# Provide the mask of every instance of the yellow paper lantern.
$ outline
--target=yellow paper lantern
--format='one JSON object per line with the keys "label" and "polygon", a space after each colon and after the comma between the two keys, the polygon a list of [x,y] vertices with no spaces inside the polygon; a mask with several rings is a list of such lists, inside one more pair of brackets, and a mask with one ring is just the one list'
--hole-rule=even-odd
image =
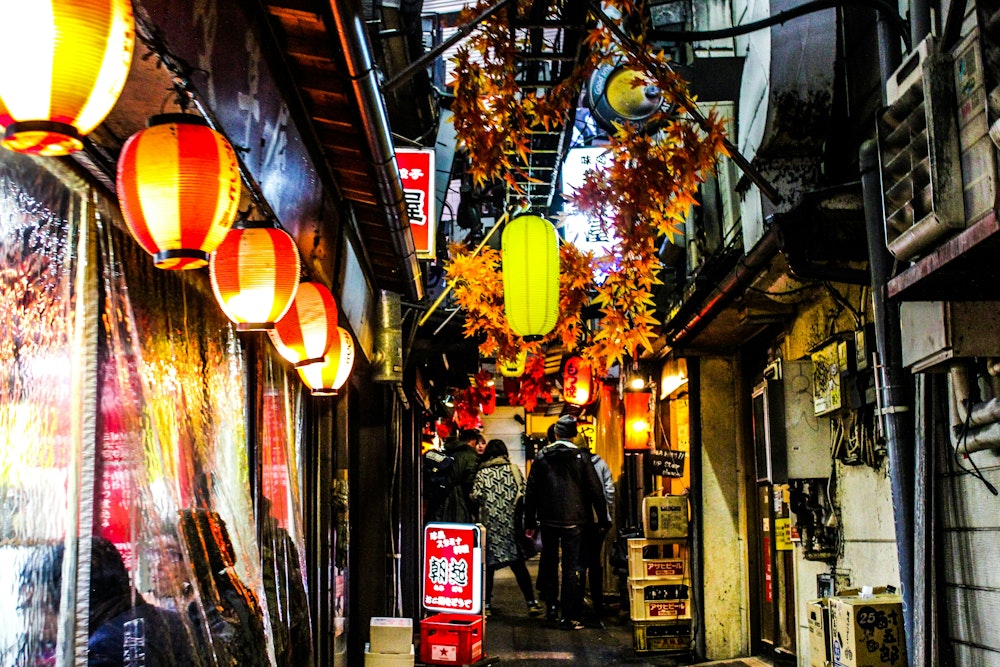
{"label": "yellow paper lantern", "polygon": [[315,282],[303,282],[299,286],[291,305],[285,314],[268,333],[276,350],[287,360],[299,367],[321,362],[338,339],[338,316],[337,305],[332,294],[323,284]]}
{"label": "yellow paper lantern", "polygon": [[559,314],[559,256],[558,241],[554,227],[545,218],[525,214],[507,224],[502,237],[502,265],[505,309],[508,322],[513,332],[527,341],[539,340],[554,328]]}
{"label": "yellow paper lantern", "polygon": [[48,156],[66,155],[82,148],[82,138],[103,121],[116,102],[124,86],[132,60],[135,32],[131,2],[126,0],[0,0],[0,62],[4,63],[0,76],[0,126],[5,128],[1,144],[12,151]]}
{"label": "yellow paper lantern", "polygon": [[502,376],[512,378],[520,377],[524,373],[527,354],[525,350],[521,350],[512,358],[497,358],[497,365]]}
{"label": "yellow paper lantern", "polygon": [[156,267],[164,269],[191,269],[206,266],[210,254],[220,245],[233,224],[240,200],[241,180],[235,152],[225,137],[208,127],[203,117],[186,114],[165,114],[150,118],[147,128],[131,136],[124,145],[117,165],[117,189],[122,211],[132,236],[153,257]]}
{"label": "yellow paper lantern", "polygon": [[302,382],[310,389],[312,395],[323,396],[335,396],[348,378],[353,367],[355,356],[354,342],[349,332],[338,326],[338,341],[334,344],[321,362],[304,366],[297,369]]}
{"label": "yellow paper lantern", "polygon": [[240,331],[269,330],[287,312],[297,291],[300,277],[300,259],[294,240],[282,230],[267,226],[251,226],[249,222],[247,227],[231,230],[210,259],[209,268],[213,291],[222,310]]}

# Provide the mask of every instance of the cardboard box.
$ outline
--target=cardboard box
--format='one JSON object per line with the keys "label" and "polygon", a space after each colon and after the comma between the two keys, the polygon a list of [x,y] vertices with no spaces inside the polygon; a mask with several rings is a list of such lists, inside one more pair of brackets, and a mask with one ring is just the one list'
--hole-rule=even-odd
{"label": "cardboard box", "polygon": [[483,617],[476,615],[450,614],[442,613],[431,616],[420,621],[421,640],[420,645],[420,654],[421,662],[440,665],[465,665],[478,661],[483,655]]}
{"label": "cardboard box", "polygon": [[879,595],[869,598],[854,597],[830,597],[830,614],[831,656],[834,667],[906,667],[907,661],[901,596],[896,595]]}
{"label": "cardboard box", "polygon": [[364,667],[412,667],[415,663],[415,655],[412,642],[407,653],[391,653],[371,652],[369,643],[365,645],[365,656]]}
{"label": "cardboard box", "polygon": [[643,498],[643,522],[645,538],[686,538],[688,533],[688,496],[648,496]]}
{"label": "cardboard box", "polygon": [[412,650],[413,638],[413,622],[411,618],[384,617],[371,617],[370,622],[370,644],[372,653],[405,654]]}
{"label": "cardboard box", "polygon": [[809,637],[809,667],[830,667],[829,618],[829,608],[827,599],[810,600],[806,602]]}

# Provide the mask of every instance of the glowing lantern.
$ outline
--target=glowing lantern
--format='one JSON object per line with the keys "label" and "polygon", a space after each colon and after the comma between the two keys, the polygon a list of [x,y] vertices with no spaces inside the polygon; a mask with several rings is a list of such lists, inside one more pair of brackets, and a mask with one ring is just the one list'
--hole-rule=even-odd
{"label": "glowing lantern", "polygon": [[520,377],[524,372],[527,354],[525,350],[521,350],[512,358],[499,358],[496,362],[502,376],[510,378]]}
{"label": "glowing lantern", "polygon": [[210,259],[209,267],[213,291],[222,310],[237,326],[240,331],[273,329],[274,325],[288,310],[299,286],[300,268],[299,255],[292,237],[280,229],[250,226],[231,230]]}
{"label": "glowing lantern", "polygon": [[0,0],[0,62],[4,63],[0,78],[0,126],[6,127],[1,144],[12,151],[49,156],[65,155],[83,148],[82,138],[102,122],[116,102],[124,86],[132,60],[135,32],[131,3],[127,0]]}
{"label": "glowing lantern", "polygon": [[502,237],[502,267],[505,309],[508,322],[514,333],[528,341],[538,340],[554,328],[559,314],[559,249],[555,230],[551,223],[541,217],[527,215],[516,218],[507,224]]}
{"label": "glowing lantern", "polygon": [[641,391],[637,392],[624,392],[625,423],[624,446],[625,450],[644,449],[649,449],[651,428],[650,413],[650,403],[652,396],[651,391]]}
{"label": "glowing lantern", "polygon": [[131,136],[122,148],[117,170],[117,189],[122,211],[132,236],[153,257],[156,267],[164,269],[185,269],[200,268],[208,263],[209,256],[221,243],[232,226],[240,199],[241,183],[235,152],[225,137],[210,128],[202,117],[186,114],[166,114],[150,118],[147,128]]}
{"label": "glowing lantern", "polygon": [[322,361],[301,367],[297,369],[300,377],[304,384],[311,389],[311,395],[330,396],[335,396],[348,378],[353,367],[355,356],[353,337],[344,329],[337,326],[338,338]]}
{"label": "glowing lantern", "polygon": [[298,367],[305,366],[321,362],[338,339],[338,324],[337,306],[333,296],[324,285],[314,282],[303,282],[299,286],[291,305],[285,315],[267,332],[280,355]]}
{"label": "glowing lantern", "polygon": [[572,404],[581,406],[589,404],[594,399],[592,365],[580,357],[574,356],[566,360],[563,375],[563,396],[565,401]]}

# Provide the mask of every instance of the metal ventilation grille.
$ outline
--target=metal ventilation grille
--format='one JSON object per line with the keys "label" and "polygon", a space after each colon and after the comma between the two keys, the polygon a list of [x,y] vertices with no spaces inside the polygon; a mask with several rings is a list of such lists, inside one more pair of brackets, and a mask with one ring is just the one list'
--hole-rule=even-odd
{"label": "metal ventilation grille", "polygon": [[894,74],[887,87],[888,108],[879,120],[878,129],[885,213],[886,242],[889,250],[898,259],[907,261],[924,254],[942,239],[966,225],[961,195],[960,162],[957,131],[954,118],[955,99],[951,58],[938,52],[932,38],[928,36]]}

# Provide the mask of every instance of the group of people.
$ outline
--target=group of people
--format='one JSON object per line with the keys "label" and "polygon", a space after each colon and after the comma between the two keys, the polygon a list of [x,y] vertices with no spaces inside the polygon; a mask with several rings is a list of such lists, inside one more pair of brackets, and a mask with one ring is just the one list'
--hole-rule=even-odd
{"label": "group of people", "polygon": [[[544,613],[549,622],[571,630],[583,629],[583,582],[588,575],[594,614],[599,624],[603,610],[603,587],[602,546],[611,525],[614,485],[610,469],[600,456],[579,445],[576,418],[564,414],[548,430],[548,444],[539,451],[526,478],[510,457],[505,442],[499,439],[487,441],[478,430],[463,430],[458,437],[446,440],[445,452],[451,459],[448,492],[428,509],[427,520],[465,523],[478,522],[486,526],[486,613],[490,614],[495,571],[510,566],[532,617]],[[534,555],[535,532],[540,533],[541,545],[536,597],[525,561]]]}

